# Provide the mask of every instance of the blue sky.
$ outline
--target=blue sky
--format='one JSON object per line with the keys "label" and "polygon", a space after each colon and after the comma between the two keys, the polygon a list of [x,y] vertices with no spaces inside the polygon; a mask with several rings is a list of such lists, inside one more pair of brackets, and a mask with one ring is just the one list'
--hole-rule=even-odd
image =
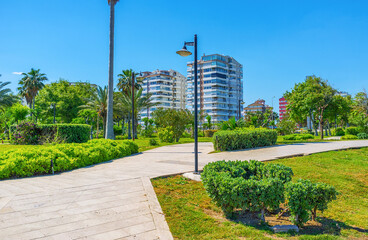
{"label": "blue sky", "polygon": [[[175,51],[181,48],[184,40],[191,41],[195,32],[199,37],[199,55],[218,53],[232,56],[244,66],[244,97],[246,105],[262,97],[270,106],[273,95],[275,108],[277,100],[286,90],[290,90],[296,82],[303,81],[306,75],[314,74],[328,80],[335,88],[354,94],[368,87],[368,1],[327,1],[276,1],[214,0],[210,1],[202,0],[171,1],[167,0],[121,0],[116,6],[115,65],[115,76],[123,69],[132,68],[137,71],[148,71],[158,69],[175,69],[186,75],[186,62],[193,59],[178,56]],[[15,90],[20,76],[12,73],[29,71],[31,67],[39,68],[53,81],[63,78],[72,81],[86,81],[106,86],[108,77],[108,48],[109,8],[106,0],[19,0],[15,1],[0,1],[0,81],[11,81],[11,89]]]}

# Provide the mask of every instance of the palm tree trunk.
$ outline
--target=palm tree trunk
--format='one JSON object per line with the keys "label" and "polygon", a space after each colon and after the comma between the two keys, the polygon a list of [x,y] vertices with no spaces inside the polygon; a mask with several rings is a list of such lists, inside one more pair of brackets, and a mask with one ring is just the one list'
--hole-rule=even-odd
{"label": "palm tree trunk", "polygon": [[106,137],[107,127],[107,122],[106,124],[107,120],[106,122],[107,118],[105,117],[103,117],[103,138],[109,139]]}
{"label": "palm tree trunk", "polygon": [[110,48],[109,67],[109,71],[108,92],[108,98],[107,111],[107,115],[106,126],[104,123],[104,125],[106,129],[106,133],[105,135],[106,139],[114,139],[113,124],[113,85],[114,85],[113,80],[113,76],[114,54],[114,9],[116,1],[112,0],[111,2],[110,0]]}
{"label": "palm tree trunk", "polygon": [[129,115],[128,120],[128,139],[131,139],[131,129],[130,124],[131,126],[130,122],[131,124],[131,119]]}

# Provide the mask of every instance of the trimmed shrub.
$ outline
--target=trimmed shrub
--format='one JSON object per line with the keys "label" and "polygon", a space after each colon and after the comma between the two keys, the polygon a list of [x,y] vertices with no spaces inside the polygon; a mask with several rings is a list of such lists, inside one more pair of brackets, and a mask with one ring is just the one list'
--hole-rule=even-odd
{"label": "trimmed shrub", "polygon": [[345,131],[346,135],[357,135],[359,132],[357,127],[349,127],[345,129]]}
{"label": "trimmed shrub", "polygon": [[10,129],[10,137],[11,135],[10,141],[12,144],[23,145],[34,145],[38,144],[39,137],[40,135],[40,131],[39,127],[35,124],[31,122],[22,122],[16,126],[12,126]]}
{"label": "trimmed shrub", "polygon": [[346,135],[341,137],[341,139],[345,140],[349,140],[358,139],[358,136],[354,135],[347,135],[349,134]]}
{"label": "trimmed shrub", "polygon": [[337,127],[339,128],[335,128],[332,132],[332,135],[337,136],[344,136],[345,135],[345,131],[340,127]]}
{"label": "trimmed shrub", "polygon": [[287,200],[287,204],[291,214],[290,220],[299,227],[303,227],[301,226],[309,220],[311,213],[312,220],[316,220],[317,210],[322,211],[326,210],[329,202],[335,200],[338,193],[333,186],[323,183],[313,183],[308,180],[299,179],[298,181],[294,183],[290,182],[286,184],[285,191],[285,195]]}
{"label": "trimmed shrub", "polygon": [[106,161],[130,155],[138,152],[138,146],[131,141],[126,141],[118,142],[111,140],[99,139],[86,142],[88,143],[76,144],[62,144],[51,146],[27,148],[26,150],[21,149],[13,150],[0,154],[0,179],[4,179],[14,177],[26,177],[51,173],[51,159],[54,163],[54,171],[59,172],[66,171]]}
{"label": "trimmed shrub", "polygon": [[218,132],[216,131],[218,130],[204,130],[204,136],[207,137],[213,137],[214,133]]}
{"label": "trimmed shrub", "polygon": [[172,127],[165,127],[167,128],[162,128],[158,130],[158,136],[161,142],[173,143],[175,139],[175,137],[174,133],[172,129]]}
{"label": "trimmed shrub", "polygon": [[358,139],[368,139],[368,134],[366,133],[360,133],[357,135]]}
{"label": "trimmed shrub", "polygon": [[308,222],[309,216],[309,212],[312,208],[311,204],[308,198],[308,194],[312,193],[313,184],[308,180],[303,180],[299,179],[296,183],[289,182],[285,187],[285,194],[287,201],[288,206],[291,213],[290,221],[299,227],[302,227],[304,223]]}
{"label": "trimmed shrub", "polygon": [[11,140],[13,144],[22,144],[31,145],[47,143],[54,142],[77,143],[82,143],[87,142],[90,138],[90,125],[84,124],[36,124],[29,122],[25,122],[15,126],[11,126]]}
{"label": "trimmed shrub", "polygon": [[275,130],[265,129],[252,129],[242,128],[244,129],[230,130],[221,130],[217,132],[213,135],[213,142],[215,150],[226,151],[237,150],[251,148],[267,146],[274,145],[277,140],[277,133]]}
{"label": "trimmed shrub", "polygon": [[149,141],[149,145],[152,146],[158,146],[159,144],[156,140],[156,139],[151,138]]}
{"label": "trimmed shrub", "polygon": [[310,134],[290,134],[292,135],[287,135],[283,136],[283,140],[303,140],[314,139],[314,135]]}
{"label": "trimmed shrub", "polygon": [[266,209],[277,209],[280,203],[284,201],[284,183],[290,181],[293,174],[291,168],[278,164],[266,164],[256,161],[245,162],[239,161],[220,161],[207,164],[204,168],[201,177],[206,190],[218,206],[222,208],[226,215],[231,216],[234,210],[240,208],[244,210],[257,211],[261,211],[261,217],[263,221]]}

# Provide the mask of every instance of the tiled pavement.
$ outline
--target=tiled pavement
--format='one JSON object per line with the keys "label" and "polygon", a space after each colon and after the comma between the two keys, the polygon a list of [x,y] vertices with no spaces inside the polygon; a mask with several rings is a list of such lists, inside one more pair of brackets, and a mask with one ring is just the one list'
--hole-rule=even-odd
{"label": "tiled pavement", "polygon": [[[160,176],[191,171],[193,167],[193,144],[183,144],[163,147],[132,156],[52,176],[45,176],[12,180],[0,181],[0,239],[99,239],[148,239],[173,239],[149,179]],[[288,145],[278,146],[249,150],[209,154],[213,149],[211,143],[200,143],[199,148],[200,167],[211,161],[226,159],[231,160],[247,160],[252,159],[261,160],[268,160],[295,155],[302,155],[333,150],[368,146],[368,141],[348,141],[328,142]]]}

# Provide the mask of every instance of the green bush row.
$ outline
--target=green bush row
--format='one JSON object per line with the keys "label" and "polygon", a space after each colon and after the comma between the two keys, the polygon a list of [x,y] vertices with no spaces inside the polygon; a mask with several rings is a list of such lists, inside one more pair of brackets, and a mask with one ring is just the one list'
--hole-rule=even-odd
{"label": "green bush row", "polygon": [[314,139],[314,136],[311,134],[290,134],[292,135],[287,135],[283,136],[283,139],[286,140],[301,140]]}
{"label": "green bush row", "polygon": [[32,147],[25,149],[21,149],[13,150],[0,154],[0,179],[3,179],[15,177],[26,177],[51,173],[51,160],[53,160],[54,168],[54,172],[62,172],[114,159],[130,155],[138,152],[138,146],[131,141],[123,141],[119,142],[111,140],[100,139],[96,140],[92,140],[81,144],[61,144],[52,146]]}
{"label": "green bush row", "polygon": [[345,134],[347,135],[341,137],[342,140],[349,140],[358,139],[358,136],[349,134]]}
{"label": "green bush row", "polygon": [[18,125],[11,126],[10,129],[11,142],[14,144],[22,144],[31,145],[47,143],[52,142],[77,143],[82,143],[87,142],[90,138],[90,132],[91,128],[90,125],[82,124],[36,124],[28,122],[25,122]]}
{"label": "green bush row", "polygon": [[285,203],[291,214],[291,221],[301,227],[309,218],[311,213],[313,219],[315,219],[317,210],[323,211],[327,209],[327,204],[336,198],[337,192],[333,187],[323,183],[312,183],[308,180],[300,180],[295,183],[291,182],[293,174],[292,169],[280,164],[266,164],[256,161],[245,162],[239,161],[220,161],[207,164],[204,168],[201,177],[205,188],[209,195],[224,212],[227,216],[231,216],[236,209],[255,211],[261,211],[261,218],[264,222],[264,215],[267,209],[273,211],[279,209],[280,203]]}
{"label": "green bush row", "polygon": [[259,128],[257,129],[241,128],[243,129],[231,130],[221,130],[217,132],[213,135],[213,142],[215,150],[226,151],[237,150],[251,148],[267,146],[274,145],[277,140],[277,130],[263,129]]}

